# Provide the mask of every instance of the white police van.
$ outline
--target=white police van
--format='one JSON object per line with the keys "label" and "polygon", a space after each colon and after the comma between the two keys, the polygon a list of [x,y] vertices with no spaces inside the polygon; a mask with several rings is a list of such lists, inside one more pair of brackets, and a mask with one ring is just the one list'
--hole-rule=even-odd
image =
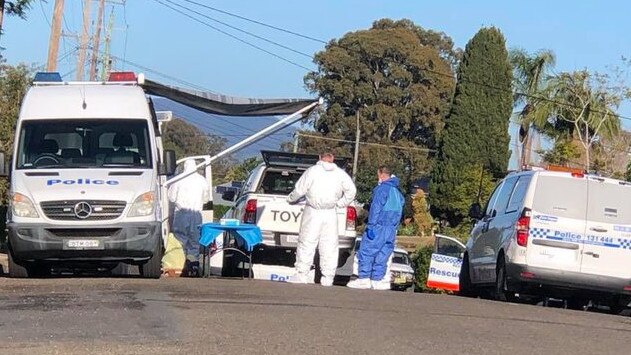
{"label": "white police van", "polygon": [[483,286],[492,286],[497,299],[509,300],[518,295],[538,295],[566,299],[569,308],[583,308],[590,300],[608,304],[612,311],[619,311],[631,301],[631,183],[585,174],[580,171],[563,171],[538,170],[511,173],[497,185],[483,212],[478,203],[472,206],[470,216],[478,220],[467,242],[460,279],[460,292],[474,296]]}
{"label": "white police van", "polygon": [[134,73],[111,73],[110,82],[91,82],[63,83],[58,73],[37,73],[34,84],[24,98],[17,123],[10,181],[11,200],[8,213],[9,273],[10,277],[28,277],[46,275],[55,265],[114,267],[121,262],[138,265],[142,277],[156,278],[160,276],[163,239],[168,227],[162,212],[165,208],[166,176],[174,173],[176,164],[174,152],[163,150],[159,129],[160,123],[150,100],[138,83]]}

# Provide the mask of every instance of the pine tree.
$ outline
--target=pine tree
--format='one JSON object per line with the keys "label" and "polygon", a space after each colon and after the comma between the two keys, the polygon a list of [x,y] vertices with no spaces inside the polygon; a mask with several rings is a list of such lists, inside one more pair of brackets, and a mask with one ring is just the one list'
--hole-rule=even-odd
{"label": "pine tree", "polygon": [[[456,226],[462,222],[467,213],[466,200],[473,202],[486,197],[490,179],[502,177],[506,172],[510,155],[508,127],[513,101],[511,88],[512,78],[511,68],[504,38],[499,29],[493,28],[482,28],[467,44],[458,72],[458,80],[451,109],[446,120],[438,157],[434,165],[430,198],[435,216],[447,220],[451,226]],[[467,191],[470,195],[460,196],[463,191]]]}

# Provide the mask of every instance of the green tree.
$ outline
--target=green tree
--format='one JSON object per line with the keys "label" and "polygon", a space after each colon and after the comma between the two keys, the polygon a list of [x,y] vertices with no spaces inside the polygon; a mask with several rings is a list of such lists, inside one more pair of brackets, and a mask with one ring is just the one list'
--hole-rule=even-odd
{"label": "green tree", "polygon": [[631,162],[629,162],[626,167],[626,170],[624,174],[624,180],[631,182]]}
{"label": "green tree", "polygon": [[2,35],[3,27],[3,19],[5,14],[13,16],[17,16],[23,19],[27,18],[26,17],[26,13],[30,8],[34,0],[20,0],[10,1],[0,0],[0,35]]}
{"label": "green tree", "polygon": [[570,72],[564,72],[550,78],[545,93],[548,100],[541,103],[541,110],[549,113],[548,123],[553,129],[557,140],[570,140],[579,143],[583,150],[584,166],[587,171],[591,166],[591,150],[593,145],[603,138],[613,139],[620,132],[620,119],[616,112],[628,92],[627,87],[606,74],[592,73],[586,70]]}
{"label": "green tree", "polygon": [[513,67],[513,82],[515,93],[514,97],[515,99],[514,105],[523,107],[519,113],[519,120],[521,125],[519,135],[521,146],[520,165],[525,166],[530,164],[530,159],[532,147],[531,130],[536,129],[541,130],[546,125],[549,112],[540,109],[542,100],[540,98],[544,91],[549,77],[548,71],[555,65],[556,59],[554,53],[549,50],[540,50],[532,55],[521,49],[514,49],[509,53],[510,61]]}
{"label": "green tree", "polygon": [[[163,132],[162,137],[165,149],[171,149],[175,151],[178,159],[188,156],[207,155],[214,155],[225,149],[227,140],[225,138],[215,135],[205,133],[195,126],[181,119],[174,119],[163,126]],[[213,164],[213,175],[218,181],[224,178],[229,168],[234,163],[228,158],[224,158]]]}
{"label": "green tree", "polygon": [[245,181],[248,177],[252,170],[262,162],[262,160],[256,157],[251,157],[244,160],[240,163],[236,164],[229,168],[225,177],[225,181]]}
{"label": "green tree", "polygon": [[[354,146],[351,142],[355,140],[358,120],[360,129],[360,141],[384,144],[380,147],[365,145],[360,146],[357,180],[359,195],[365,199],[375,185],[374,175],[378,164],[390,164],[401,179],[405,190],[411,177],[420,175],[430,169],[428,151],[413,150],[419,148],[435,149],[437,142],[437,137],[443,126],[443,120],[448,108],[454,85],[449,59],[454,45],[446,35],[422,29],[408,20],[397,21],[381,20],[374,23],[371,29],[348,33],[341,38],[332,40],[314,59],[318,69],[304,77],[307,87],[326,101],[326,107],[313,122],[315,130],[323,137],[343,140],[335,141],[302,137],[298,147],[301,152],[316,153],[328,148],[340,156],[353,157]],[[389,149],[392,144],[411,149]]]}
{"label": "green tree", "polygon": [[492,183],[493,178],[500,178],[506,173],[509,159],[509,141],[508,126],[513,104],[511,85],[512,81],[511,69],[503,35],[497,28],[482,28],[468,43],[458,70],[458,80],[452,105],[446,121],[438,158],[435,162],[430,189],[431,206],[435,216],[448,222],[450,226],[455,227],[462,223],[467,214],[469,204],[481,198],[485,193],[483,187]]}
{"label": "green tree", "polygon": [[[10,66],[0,62],[0,152],[4,153],[6,163],[10,162],[13,150],[14,137],[16,124],[22,100],[31,82],[31,71],[26,65]],[[6,204],[8,181],[0,176],[0,204]]]}

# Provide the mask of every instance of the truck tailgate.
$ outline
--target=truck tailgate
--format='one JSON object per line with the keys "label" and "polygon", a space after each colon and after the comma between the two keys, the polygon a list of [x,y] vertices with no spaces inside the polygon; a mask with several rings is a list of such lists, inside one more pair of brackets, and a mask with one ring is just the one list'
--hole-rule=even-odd
{"label": "truck tailgate", "polygon": [[[305,206],[304,202],[297,204],[291,205],[286,201],[286,197],[281,195],[257,195],[257,224],[262,231],[266,231],[284,234],[293,234],[297,235],[299,232],[303,210]],[[338,221],[338,235],[343,236],[347,234],[354,236],[354,230],[350,231],[346,231],[346,209],[338,209],[337,213]]]}
{"label": "truck tailgate", "polygon": [[298,234],[300,226],[302,212],[304,207],[304,203],[292,205],[286,202],[286,197],[281,195],[257,195],[257,224],[261,230],[279,233],[294,234]]}

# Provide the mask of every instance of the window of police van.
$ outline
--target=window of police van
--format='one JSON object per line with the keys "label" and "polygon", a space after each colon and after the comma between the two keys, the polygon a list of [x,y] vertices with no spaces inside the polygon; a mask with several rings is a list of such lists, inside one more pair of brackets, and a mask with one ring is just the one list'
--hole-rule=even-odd
{"label": "window of police van", "polygon": [[495,205],[493,209],[493,216],[503,215],[506,212],[510,197],[517,181],[517,177],[513,176],[505,179],[498,196]]}
{"label": "window of police van", "polygon": [[594,181],[589,183],[589,195],[587,211],[587,219],[594,222],[624,225],[631,225],[631,186],[628,184],[616,184]]}
{"label": "window of police van", "polygon": [[587,184],[585,179],[579,178],[571,178],[555,176],[544,176],[538,176],[533,205],[533,210],[539,213],[549,215],[573,219],[585,219],[587,202]]}
{"label": "window of police van", "polygon": [[492,211],[493,211],[497,200],[502,188],[504,181],[499,182],[496,187],[488,201],[485,210],[485,217],[490,216],[492,215]]}
{"label": "window of police van", "polygon": [[151,168],[150,142],[147,122],[143,120],[120,120],[38,120],[22,122],[18,145],[17,164],[17,169],[50,168],[105,168],[110,167],[127,168]]}
{"label": "window of police van", "polygon": [[520,208],[523,204],[531,179],[531,176],[521,176],[517,181],[512,193],[506,209],[506,214],[514,213],[516,212],[521,213]]}

